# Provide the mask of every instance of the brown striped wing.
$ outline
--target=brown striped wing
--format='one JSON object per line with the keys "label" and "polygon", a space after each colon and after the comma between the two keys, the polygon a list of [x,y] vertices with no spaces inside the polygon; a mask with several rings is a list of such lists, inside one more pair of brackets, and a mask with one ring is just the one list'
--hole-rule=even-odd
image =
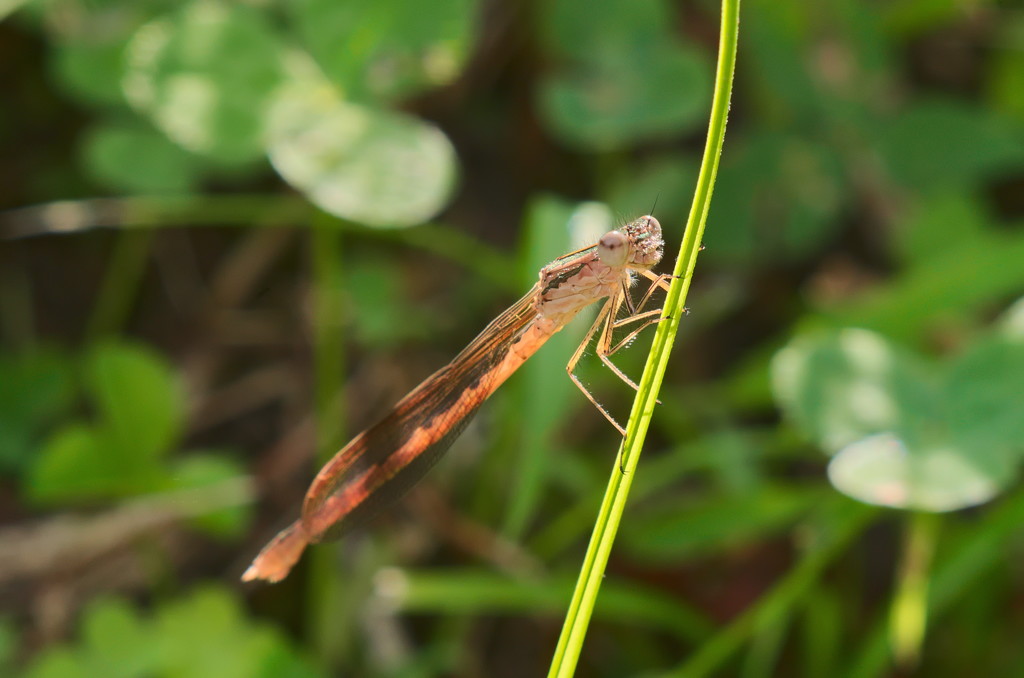
{"label": "brown striped wing", "polygon": [[500,384],[496,369],[508,359],[519,360],[522,350],[510,356],[510,348],[530,327],[537,317],[534,302],[536,287],[495,319],[449,364],[432,375],[405,397],[379,422],[357,436],[323,467],[309,488],[303,505],[302,524],[311,541],[334,537],[400,496],[422,478],[457,438],[481,404]]}

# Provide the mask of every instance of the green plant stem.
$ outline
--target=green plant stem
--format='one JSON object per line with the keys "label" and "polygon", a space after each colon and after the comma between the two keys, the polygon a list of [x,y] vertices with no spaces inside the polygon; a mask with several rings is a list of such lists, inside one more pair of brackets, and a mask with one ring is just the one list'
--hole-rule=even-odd
{"label": "green plant stem", "polygon": [[916,666],[920,655],[925,633],[928,609],[928,585],[939,525],[941,519],[938,515],[922,512],[913,512],[908,517],[902,560],[898,576],[897,591],[893,601],[890,622],[890,641],[896,662],[901,668],[910,669]]}
{"label": "green plant stem", "polygon": [[139,290],[139,286],[155,232],[122,232],[117,234],[115,246],[110,258],[93,311],[90,317],[86,334],[89,341],[93,342],[102,337],[118,333],[126,321]]}
{"label": "green plant stem", "polygon": [[[336,220],[322,213],[316,213],[310,230],[313,289],[313,330],[317,463],[318,467],[331,458],[339,447],[343,433],[340,402],[344,372],[343,336],[344,316],[344,286],[341,267],[342,233]],[[332,603],[339,598],[341,586],[333,549],[313,549],[311,555],[311,574],[308,593],[309,626],[318,658],[324,667],[335,668],[348,650],[343,639],[351,636],[343,631],[347,626],[343,618],[343,608]]]}
{"label": "green plant stem", "polygon": [[[947,555],[936,564],[928,593],[928,605],[929,617],[933,622],[970,592],[980,579],[990,575],[1004,560],[1006,543],[1017,535],[1024,520],[1024,493],[1019,492],[1008,497],[955,539],[948,539],[943,551]],[[859,650],[853,654],[849,671],[842,674],[848,678],[874,678],[891,674],[888,614],[875,623],[873,629]]]}
{"label": "green plant stem", "polygon": [[[26,237],[47,234],[76,232],[101,227],[144,230],[183,224],[198,226],[288,227],[323,217],[305,200],[293,195],[236,194],[232,195],[195,195],[176,196],[140,196],[57,201],[5,211],[0,216],[0,230],[8,237]],[[439,224],[426,224],[404,229],[369,228],[336,219],[332,228],[361,237],[373,237],[414,247],[456,262],[498,288],[516,294],[521,293],[512,260],[507,255],[464,233]]]}
{"label": "green plant stem", "polygon": [[655,406],[681,316],[685,313],[685,301],[703,234],[723,143],[730,101],[738,38],[739,0],[723,0],[719,54],[708,134],[695,195],[674,271],[675,278],[672,282],[628,422],[619,460],[612,473],[549,671],[549,677],[567,678],[574,673],[615,536],[619,525],[639,456]]}

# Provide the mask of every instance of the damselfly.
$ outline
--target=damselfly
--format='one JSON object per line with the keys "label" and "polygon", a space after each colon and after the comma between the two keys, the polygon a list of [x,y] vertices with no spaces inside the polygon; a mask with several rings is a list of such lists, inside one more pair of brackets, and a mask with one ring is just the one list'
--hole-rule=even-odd
{"label": "damselfly", "polygon": [[[450,446],[480,405],[546,341],[586,307],[602,299],[607,299],[587,335],[566,366],[569,375],[586,396],[624,436],[624,428],[597,402],[573,371],[594,335],[598,335],[595,352],[615,374],[636,390],[637,386],[609,358],[660,316],[660,310],[643,310],[655,290],[668,288],[667,278],[650,272],[663,256],[661,226],[653,216],[644,216],[603,235],[596,244],[562,256],[540,270],[539,280],[528,293],[489,324],[453,361],[431,376],[399,402],[380,422],[355,437],[322,468],[306,493],[301,518],[277,535],[260,553],[242,577],[246,581],[262,579],[274,582],[284,579],[307,545],[331,536],[396,497],[417,482]],[[630,292],[636,273],[652,282],[637,304]],[[632,325],[631,332],[614,343],[614,330]],[[623,306],[628,314],[619,318]]]}

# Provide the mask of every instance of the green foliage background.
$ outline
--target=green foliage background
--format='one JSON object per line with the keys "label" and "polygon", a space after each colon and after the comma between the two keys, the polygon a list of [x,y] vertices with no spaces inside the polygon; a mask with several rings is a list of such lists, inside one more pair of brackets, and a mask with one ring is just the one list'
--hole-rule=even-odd
{"label": "green foliage background", "polygon": [[[554,0],[539,3],[371,0],[12,0],[0,3],[0,229],[0,674],[25,678],[87,676],[535,676],[546,667],[618,440],[563,374],[587,320],[558,335],[497,394],[420,489],[361,532],[314,550],[286,582],[273,587],[242,587],[237,578],[263,542],[295,515],[314,466],[452,355],[535,280],[540,265],[653,208],[675,252],[695,179],[710,95],[719,7],[703,0]],[[595,676],[916,676],[1021,675],[1023,500],[1019,477],[1024,431],[1024,8],[1012,2],[746,0],[742,8],[739,63],[727,142],[687,315],[578,672]],[[587,363],[580,375],[621,418],[633,394],[604,369]],[[636,376],[649,337],[615,359]]]}

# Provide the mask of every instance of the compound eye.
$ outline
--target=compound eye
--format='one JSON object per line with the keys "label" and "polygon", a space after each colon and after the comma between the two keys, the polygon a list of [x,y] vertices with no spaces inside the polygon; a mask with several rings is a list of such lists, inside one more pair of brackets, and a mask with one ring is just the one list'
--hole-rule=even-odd
{"label": "compound eye", "polygon": [[616,267],[620,267],[626,264],[629,254],[628,238],[622,233],[618,231],[610,231],[602,236],[598,243],[598,254],[603,263],[609,266]]}

